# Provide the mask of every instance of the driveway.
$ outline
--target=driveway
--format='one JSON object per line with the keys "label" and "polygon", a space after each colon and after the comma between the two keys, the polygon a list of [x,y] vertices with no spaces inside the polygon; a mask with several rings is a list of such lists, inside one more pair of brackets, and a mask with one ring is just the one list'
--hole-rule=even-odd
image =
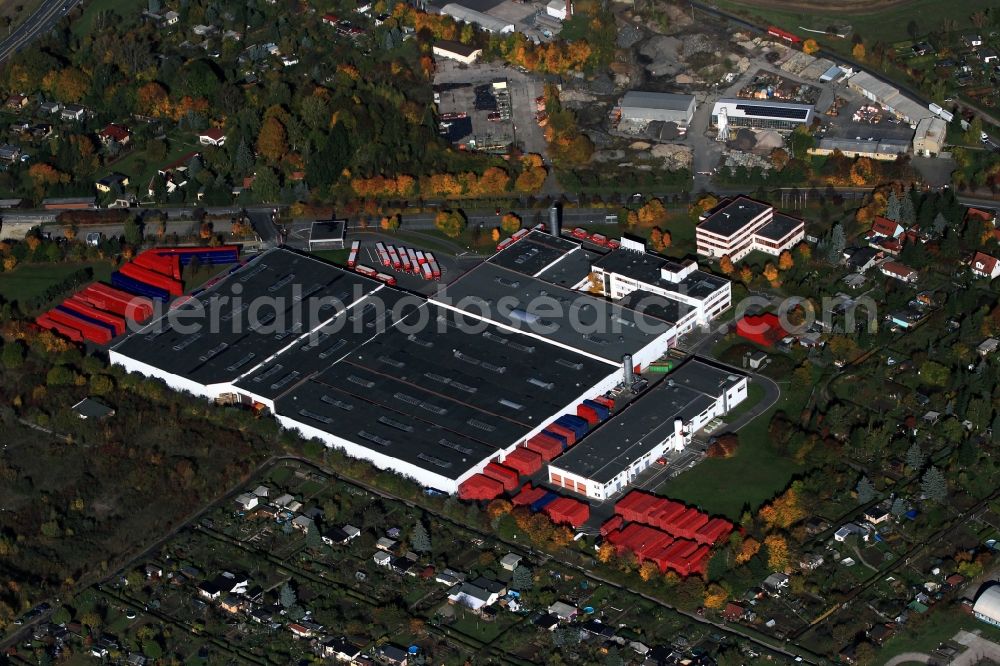
{"label": "driveway", "polygon": [[919,663],[924,664],[931,664],[934,660],[927,654],[916,652],[908,652],[899,655],[886,662],[884,666],[900,666],[903,664]]}

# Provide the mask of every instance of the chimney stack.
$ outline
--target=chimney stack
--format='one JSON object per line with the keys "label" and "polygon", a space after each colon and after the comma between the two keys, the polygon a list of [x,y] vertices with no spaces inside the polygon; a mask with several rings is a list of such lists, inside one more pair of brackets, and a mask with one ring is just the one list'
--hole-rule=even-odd
{"label": "chimney stack", "polygon": [[628,354],[623,356],[623,378],[625,386],[630,387],[635,383],[636,379],[634,371],[632,355]]}
{"label": "chimney stack", "polygon": [[559,209],[557,204],[553,204],[549,210],[549,233],[554,236],[558,237],[560,234]]}

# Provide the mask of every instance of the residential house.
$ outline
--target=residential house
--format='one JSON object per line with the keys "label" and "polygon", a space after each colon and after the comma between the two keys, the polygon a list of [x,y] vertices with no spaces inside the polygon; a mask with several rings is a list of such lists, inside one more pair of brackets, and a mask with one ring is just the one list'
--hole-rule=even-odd
{"label": "residential house", "polygon": [[314,524],[314,521],[303,515],[298,515],[290,522],[293,528],[303,533],[307,533]]}
{"label": "residential house", "polygon": [[448,598],[450,602],[462,605],[474,611],[478,611],[495,603],[500,598],[497,593],[473,583],[467,582],[456,586],[449,594]]}
{"label": "residential house", "polygon": [[21,154],[21,150],[18,146],[10,144],[2,144],[0,147],[0,161],[9,163],[13,163],[17,162]]}
{"label": "residential house", "polygon": [[849,248],[844,251],[844,257],[848,267],[858,273],[863,273],[875,266],[877,262],[882,256],[878,248],[868,246],[863,247]]}
{"label": "residential house", "polygon": [[239,511],[247,512],[257,507],[259,503],[259,499],[256,495],[249,493],[243,493],[235,498],[235,503]]}
{"label": "residential house", "polygon": [[970,267],[972,271],[976,276],[984,278],[992,279],[1000,276],[1000,260],[990,255],[977,251],[970,262]]}
{"label": "residential house", "polygon": [[246,600],[232,594],[228,594],[220,600],[219,607],[226,612],[232,614],[236,614],[245,610],[247,604]]}
{"label": "residential house", "polygon": [[994,338],[989,338],[976,347],[979,355],[985,357],[994,353],[995,353],[1000,345],[1000,341]]}
{"label": "residential house", "polygon": [[199,133],[199,142],[201,145],[216,146],[224,146],[226,141],[225,130],[222,128],[209,128]]}
{"label": "residential house", "polygon": [[357,534],[353,535],[347,531],[346,527],[352,527],[347,525],[345,528],[338,527],[334,527],[326,531],[322,536],[323,542],[328,545],[345,545],[353,538],[357,536]]}
{"label": "residential house", "polygon": [[144,568],[144,572],[147,579],[157,579],[162,578],[163,574],[163,570],[161,566],[151,563],[147,563]]}
{"label": "residential house", "polygon": [[382,551],[377,551],[373,556],[373,561],[379,566],[387,567],[387,568],[392,566],[392,556],[388,552]]}
{"label": "residential house", "polygon": [[606,640],[613,640],[616,636],[616,632],[615,628],[602,622],[598,619],[594,618],[583,623],[580,627],[586,633],[595,638]]}
{"label": "residential house", "polygon": [[95,186],[98,191],[104,193],[108,193],[116,189],[120,191],[129,185],[129,179],[126,175],[118,173],[113,173],[103,177],[95,182]]}
{"label": "residential house", "polygon": [[216,27],[202,24],[199,24],[191,27],[192,33],[200,37],[207,37],[215,34],[218,30]]}
{"label": "residential house", "polygon": [[73,405],[72,409],[80,419],[92,419],[97,421],[109,418],[115,414],[115,410],[92,398],[86,398]]}
{"label": "residential house", "polygon": [[839,528],[834,535],[834,539],[839,542],[843,542],[852,535],[859,534],[864,534],[867,540],[867,530],[854,523],[848,523]]}
{"label": "residential house", "polygon": [[821,566],[824,562],[824,556],[817,554],[807,554],[801,558],[799,565],[801,569],[809,571],[814,570]]}
{"label": "residential house", "polygon": [[519,555],[511,553],[500,559],[500,564],[505,570],[512,571],[519,565],[523,558]]}
{"label": "residential house", "polygon": [[123,146],[129,143],[131,135],[130,130],[121,125],[110,123],[97,135],[102,144],[108,145],[114,142]]}
{"label": "residential house", "polygon": [[87,114],[86,108],[77,104],[67,104],[62,109],[60,113],[61,119],[67,121],[76,121],[78,122],[84,120]]}
{"label": "residential house", "polygon": [[998,55],[996,51],[991,48],[985,48],[980,51],[980,55],[981,59],[984,63],[996,63],[998,60]]}
{"label": "residential house", "polygon": [[42,114],[49,114],[49,115],[57,113],[62,110],[62,105],[58,102],[50,101],[48,102],[43,102],[39,104],[39,112]]}
{"label": "residential house", "polygon": [[300,623],[291,623],[287,625],[287,629],[291,632],[294,638],[310,638],[314,635],[312,629]]}
{"label": "residential house", "polygon": [[382,662],[391,666],[407,666],[408,662],[408,653],[406,649],[390,643],[378,647],[377,654]]}
{"label": "residential house", "polygon": [[979,47],[983,45],[983,39],[981,35],[977,33],[967,33],[962,35],[962,42],[967,46],[973,48]]}
{"label": "residential house", "polygon": [[916,282],[919,276],[917,271],[899,262],[893,261],[889,261],[881,265],[880,270],[881,273],[898,280],[908,283]]}
{"label": "residential house", "polygon": [[898,238],[904,231],[903,226],[898,222],[882,216],[877,216],[868,235],[869,240],[874,237],[893,238]]}
{"label": "residential house", "polygon": [[362,14],[368,13],[372,8],[372,4],[371,0],[356,0],[356,4],[355,11]]}
{"label": "residential house", "polygon": [[546,613],[539,616],[534,622],[534,625],[544,630],[553,631],[555,630],[559,623],[559,617],[551,613]]}
{"label": "residential house", "polygon": [[579,612],[578,608],[562,601],[557,601],[548,607],[547,611],[548,613],[556,616],[560,621],[569,621],[576,617]]}
{"label": "residential house", "polygon": [[482,49],[474,46],[462,44],[463,43],[447,40],[439,40],[433,45],[432,50],[433,55],[442,58],[450,59],[468,65],[474,63],[482,54]]}
{"label": "residential house", "polygon": [[6,99],[5,106],[7,109],[17,111],[25,108],[28,106],[29,100],[27,96],[19,94],[12,94]]}
{"label": "residential house", "polygon": [[337,661],[350,663],[360,656],[361,648],[348,640],[344,637],[331,637],[321,642],[319,646],[319,656],[326,658],[332,658]]}
{"label": "residential house", "polygon": [[889,511],[884,508],[876,507],[878,506],[867,509],[863,514],[864,519],[871,525],[878,525],[889,520],[890,516]]}
{"label": "residential house", "polygon": [[765,590],[775,595],[788,586],[790,579],[788,575],[780,572],[775,572],[766,577],[762,583]]}
{"label": "residential house", "polygon": [[995,210],[982,208],[970,207],[966,210],[965,221],[967,222],[972,219],[977,219],[992,226],[997,226],[997,215]]}
{"label": "residential house", "polygon": [[335,14],[327,13],[322,17],[321,21],[325,24],[332,27],[336,27],[340,20]]}
{"label": "residential house", "polygon": [[387,537],[380,537],[376,542],[376,548],[383,551],[389,552],[395,550],[397,543],[396,541]]}
{"label": "residential house", "polygon": [[880,646],[895,633],[895,628],[891,625],[882,623],[874,625],[867,633],[868,639],[875,645]]}
{"label": "residential house", "polygon": [[846,286],[853,290],[861,289],[865,284],[867,280],[861,273],[851,273],[846,276],[842,280]]}
{"label": "residential house", "polygon": [[729,622],[737,622],[741,620],[745,612],[744,607],[734,602],[729,602],[723,612],[724,619]]}
{"label": "residential house", "polygon": [[[184,155],[177,160],[162,167],[157,172],[159,176],[164,178],[166,192],[169,194],[173,193],[177,188],[186,186],[188,182],[186,175],[190,164],[193,158],[200,156],[199,152],[191,152]],[[155,196],[155,178],[150,181],[148,188],[148,192],[149,196]]]}
{"label": "residential house", "polygon": [[457,572],[451,569],[446,569],[437,573],[435,577],[435,582],[451,587],[465,581],[466,577],[464,573]]}
{"label": "residential house", "polygon": [[254,489],[253,494],[260,498],[267,498],[270,494],[270,490],[267,486],[259,485]]}
{"label": "residential house", "polygon": [[179,21],[180,16],[178,12],[172,10],[166,12],[163,16],[163,21],[165,25],[170,26],[176,25]]}

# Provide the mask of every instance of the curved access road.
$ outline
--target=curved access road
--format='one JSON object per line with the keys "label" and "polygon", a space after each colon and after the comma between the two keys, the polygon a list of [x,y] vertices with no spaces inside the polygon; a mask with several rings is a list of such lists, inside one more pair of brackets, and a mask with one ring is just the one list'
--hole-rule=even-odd
{"label": "curved access road", "polygon": [[49,30],[73,8],[81,0],[44,0],[33,14],[0,42],[0,62],[5,61],[26,46],[35,39]]}

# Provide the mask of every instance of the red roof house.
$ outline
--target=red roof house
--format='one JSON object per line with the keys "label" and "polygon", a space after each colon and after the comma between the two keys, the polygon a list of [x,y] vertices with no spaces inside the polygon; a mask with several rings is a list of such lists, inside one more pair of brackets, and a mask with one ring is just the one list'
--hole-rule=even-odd
{"label": "red roof house", "polygon": [[978,276],[991,279],[1000,276],[1000,260],[994,257],[981,252],[976,252],[970,263],[970,267],[973,273]]}
{"label": "red roof house", "polygon": [[127,144],[130,139],[130,131],[126,128],[118,124],[110,123],[97,135],[103,144],[109,143],[113,140],[120,144]]}

